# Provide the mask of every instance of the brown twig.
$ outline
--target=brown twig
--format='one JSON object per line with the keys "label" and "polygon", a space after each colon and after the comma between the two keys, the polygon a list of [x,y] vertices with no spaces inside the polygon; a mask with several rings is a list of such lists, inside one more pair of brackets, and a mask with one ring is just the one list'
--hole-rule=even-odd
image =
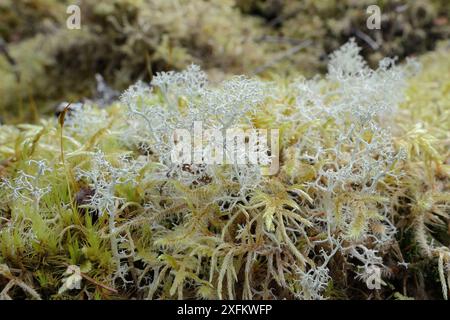
{"label": "brown twig", "polygon": [[256,75],[260,73],[281,61],[295,54],[302,49],[310,45],[313,42],[310,40],[305,40],[299,44],[283,52],[270,61],[263,65],[255,69],[251,74],[252,75]]}

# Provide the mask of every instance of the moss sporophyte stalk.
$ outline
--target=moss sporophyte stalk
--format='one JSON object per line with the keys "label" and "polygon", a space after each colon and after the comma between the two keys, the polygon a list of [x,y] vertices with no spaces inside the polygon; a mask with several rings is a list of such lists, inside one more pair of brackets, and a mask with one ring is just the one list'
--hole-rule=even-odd
{"label": "moss sporophyte stalk", "polygon": [[375,70],[368,66],[354,41],[350,41],[330,55],[327,76],[281,81],[267,81],[238,75],[212,85],[201,68],[193,64],[183,71],[158,73],[149,84],[138,82],[123,92],[119,100],[102,109],[91,103],[70,105],[59,118],[44,118],[38,124],[0,125],[0,278],[1,298],[66,299],[136,298],[141,299],[335,299],[379,297],[405,299],[419,295],[425,277],[436,286],[439,298],[448,298],[450,259],[446,230],[449,219],[449,130],[450,122],[449,75],[441,71],[449,69],[448,51],[444,48],[401,64],[390,58],[382,59]]}

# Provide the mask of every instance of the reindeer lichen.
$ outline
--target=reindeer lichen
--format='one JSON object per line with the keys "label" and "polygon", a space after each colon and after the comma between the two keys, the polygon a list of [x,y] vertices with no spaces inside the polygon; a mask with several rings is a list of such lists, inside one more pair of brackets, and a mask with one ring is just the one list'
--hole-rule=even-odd
{"label": "reindeer lichen", "polygon": [[[368,68],[353,40],[331,55],[327,77],[306,80],[301,77],[291,83],[260,80],[239,75],[215,85],[209,82],[205,73],[195,64],[180,72],[159,73],[150,84],[138,82],[123,93],[120,101],[103,110],[91,104],[67,110],[66,121],[44,120],[38,125],[0,126],[1,187],[0,195],[0,285],[2,298],[89,299],[99,298],[304,299],[422,297],[416,280],[424,263],[433,267],[442,289],[438,297],[448,298],[450,257],[448,232],[444,230],[449,220],[449,78],[440,71],[448,64],[445,48],[422,59],[424,66],[421,72],[414,62],[397,65],[393,59],[382,59],[377,69]],[[234,161],[222,164],[202,162],[174,163],[171,151],[181,141],[175,129],[194,131],[199,121],[207,129],[222,133],[229,129],[280,129],[279,150],[261,148],[269,159],[279,159],[279,172],[265,176],[259,165]],[[194,146],[208,134],[203,132],[189,140]],[[252,147],[252,138],[244,141],[245,147]],[[400,280],[406,278],[411,283],[405,287]],[[206,141],[206,150],[215,148]],[[207,156],[200,152],[197,156],[202,160]]]}

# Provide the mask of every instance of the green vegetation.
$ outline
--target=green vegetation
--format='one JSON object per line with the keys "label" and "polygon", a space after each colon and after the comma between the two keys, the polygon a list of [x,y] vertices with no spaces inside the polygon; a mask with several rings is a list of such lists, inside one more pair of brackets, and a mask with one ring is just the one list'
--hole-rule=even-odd
{"label": "green vegetation", "polygon": [[[414,61],[396,65],[392,59],[383,59],[375,71],[368,67],[354,42],[350,41],[330,56],[327,75],[310,80],[300,77],[290,80],[273,76],[271,81],[239,76],[212,84],[198,67],[192,66],[181,72],[160,73],[152,79],[152,88],[138,82],[123,93],[120,100],[103,109],[89,104],[80,109],[67,107],[57,118],[41,117],[35,124],[0,125],[0,290],[1,298],[60,299],[167,299],[171,298],[268,299],[371,299],[447,298],[450,279],[449,223],[450,183],[450,75],[442,71],[450,69],[448,43]],[[273,176],[263,176],[259,167],[248,165],[178,165],[170,162],[170,134],[174,128],[191,129],[194,122],[201,120],[210,127],[280,128],[279,172]],[[216,56],[214,50],[206,61],[214,65],[215,58],[231,65],[246,63],[231,45],[230,59]],[[381,271],[381,288],[371,291],[366,284],[375,268]],[[213,2],[223,17],[237,9]],[[203,39],[191,34],[180,36],[180,40]],[[193,1],[193,14],[200,12],[195,6],[207,4]],[[112,62],[110,72],[124,72]],[[166,39],[155,47],[153,59]],[[83,30],[87,43],[92,35]],[[80,81],[75,78],[62,77],[68,81]],[[184,53],[194,55],[189,46]],[[204,21],[198,16],[191,21]]]}

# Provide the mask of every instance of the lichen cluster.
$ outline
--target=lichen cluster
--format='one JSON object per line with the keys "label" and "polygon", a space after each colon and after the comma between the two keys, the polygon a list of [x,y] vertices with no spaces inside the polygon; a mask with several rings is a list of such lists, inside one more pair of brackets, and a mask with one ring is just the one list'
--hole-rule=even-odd
{"label": "lichen cluster", "polygon": [[[139,82],[123,92],[119,101],[106,108],[86,104],[82,108],[65,108],[57,118],[44,118],[38,124],[4,125],[0,127],[1,188],[0,194],[0,298],[85,299],[113,299],[128,298],[149,299],[190,298],[213,299],[267,299],[448,298],[450,265],[449,237],[450,119],[450,77],[441,71],[450,69],[448,45],[417,60],[399,64],[389,58],[382,59],[376,69],[371,69],[360,54],[360,49],[352,40],[330,55],[327,76],[305,79],[267,81],[239,76],[215,84],[208,81],[205,73],[195,65],[182,71],[158,73],[149,84]],[[280,129],[279,150],[268,150],[271,158],[277,157],[281,167],[275,175],[264,175],[259,166],[236,164],[178,164],[171,161],[170,151],[176,141],[170,139],[173,129],[191,130],[197,120],[206,126],[222,130],[230,127]],[[380,289],[369,288],[375,269],[380,271]]]}

